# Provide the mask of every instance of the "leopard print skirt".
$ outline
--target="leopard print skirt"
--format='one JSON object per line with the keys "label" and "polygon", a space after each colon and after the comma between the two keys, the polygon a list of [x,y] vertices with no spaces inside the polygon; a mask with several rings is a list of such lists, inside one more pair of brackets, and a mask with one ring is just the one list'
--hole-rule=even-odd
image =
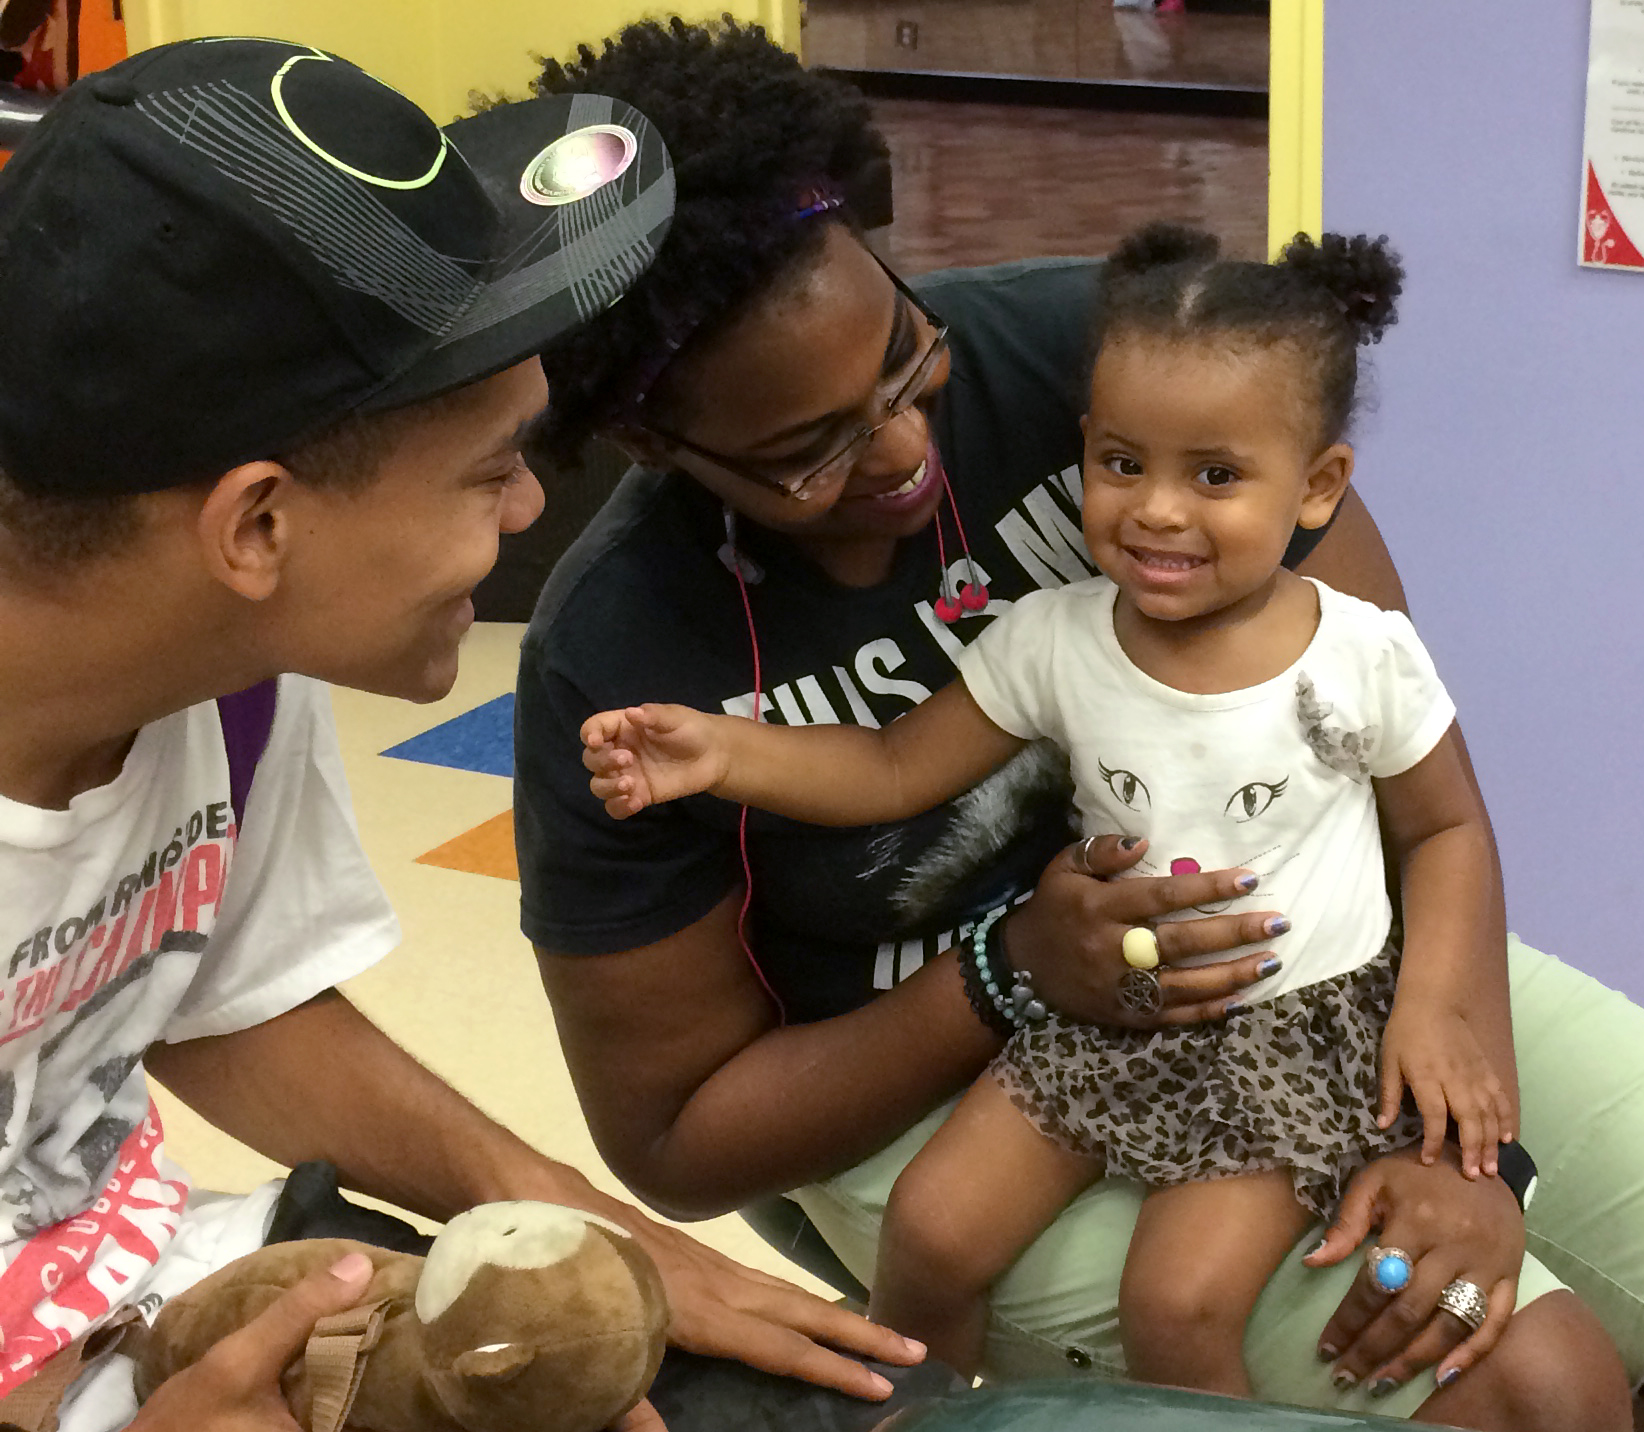
{"label": "leopard print skirt", "polygon": [[1380,1042],[1396,988],[1396,954],[1390,947],[1360,969],[1268,1000],[1219,1022],[1154,1031],[1072,1023],[1056,1018],[1012,1038],[990,1071],[1032,1125],[1071,1151],[1105,1160],[1107,1174],[1159,1187],[1278,1168],[1290,1170],[1298,1202],[1321,1218],[1330,1217],[1348,1180],[1371,1160],[1420,1139],[1420,1120],[1405,1114],[1387,1130],[1377,1128]]}

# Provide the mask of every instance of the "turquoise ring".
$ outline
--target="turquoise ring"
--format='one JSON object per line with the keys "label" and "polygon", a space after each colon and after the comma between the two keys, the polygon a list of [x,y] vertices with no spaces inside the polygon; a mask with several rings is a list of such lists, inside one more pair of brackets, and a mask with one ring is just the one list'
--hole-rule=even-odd
{"label": "turquoise ring", "polygon": [[1408,1253],[1398,1247],[1377,1247],[1371,1250],[1367,1259],[1372,1284],[1383,1294],[1392,1295],[1401,1292],[1409,1285],[1413,1270],[1413,1261]]}

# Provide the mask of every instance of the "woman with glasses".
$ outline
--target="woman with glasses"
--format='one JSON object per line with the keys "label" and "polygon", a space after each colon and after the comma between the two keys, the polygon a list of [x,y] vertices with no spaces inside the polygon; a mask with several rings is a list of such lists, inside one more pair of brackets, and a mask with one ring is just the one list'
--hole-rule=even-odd
{"label": "woman with glasses", "polygon": [[[1235,893],[1236,870],[1105,881],[1135,860],[1114,841],[1071,845],[1066,765],[1037,746],[956,802],[905,822],[863,830],[811,828],[699,796],[613,823],[588,791],[577,731],[592,712],[655,700],[786,721],[885,724],[949,681],[964,645],[1017,596],[1089,576],[1078,521],[1087,338],[1102,282],[1099,261],[1059,259],[929,275],[905,285],[866,248],[855,218],[854,186],[886,156],[860,97],[801,68],[754,29],[637,25],[572,67],[546,66],[542,91],[612,93],[646,112],[668,141],[679,183],[675,223],[654,264],[623,301],[549,353],[548,442],[568,457],[595,433],[622,446],[638,464],[554,573],[526,636],[518,691],[516,811],[525,931],[535,944],[568,1061],[601,1153],[633,1190],[666,1214],[701,1218],[790,1190],[848,1265],[867,1277],[883,1201],[898,1172],[1001,1043],[968,999],[954,947],[988,913],[1009,905],[1005,947],[1048,1005],[1076,1019],[1143,1026],[1215,1018],[1283,947],[1260,932],[1281,910],[1163,925],[1156,1007],[1125,1007],[1123,934],[1168,912],[1212,908]],[[1288,1259],[1257,1308],[1246,1351],[1258,1397],[1442,1417],[1431,1369],[1474,1332],[1473,1305],[1439,1306],[1452,1283],[1525,1306],[1492,1356],[1462,1379],[1509,1427],[1601,1426],[1610,1412],[1584,1403],[1604,1339],[1546,1265],[1581,1288],[1640,1375],[1644,1360],[1644,1099],[1644,1065],[1614,1052],[1642,1047],[1644,1016],[1542,955],[1515,949],[1525,1145],[1550,1171],[1530,1218],[1540,1260],[1524,1258],[1529,1171],[1504,1148],[1501,1177],[1467,1182],[1450,1153],[1435,1167],[1399,1155],[1374,1163],[1350,1189],[1320,1272]],[[1000,1376],[1085,1369],[1123,1375],[1113,1311],[1139,1190],[1108,1181],[1081,1198],[994,1289],[987,1369]],[[1352,494],[1323,540],[1292,544],[1291,565],[1382,606],[1402,604],[1399,582],[1366,509]],[[1601,1135],[1566,1107],[1597,1082],[1611,1108]],[[1354,1252],[1375,1223],[1384,1249],[1379,1284]],[[1256,944],[1259,952],[1217,965],[1174,968],[1184,957]],[[1508,1023],[1507,963],[1479,1003]],[[1606,1219],[1587,1217],[1580,1199],[1598,1189]]]}

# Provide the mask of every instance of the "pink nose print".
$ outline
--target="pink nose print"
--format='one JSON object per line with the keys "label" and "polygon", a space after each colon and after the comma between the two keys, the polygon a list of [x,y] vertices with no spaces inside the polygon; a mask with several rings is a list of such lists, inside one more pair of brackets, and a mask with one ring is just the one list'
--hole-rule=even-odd
{"label": "pink nose print", "polygon": [[1170,867],[1171,875],[1182,875],[1200,873],[1201,867],[1197,861],[1189,857],[1182,857],[1172,860]]}

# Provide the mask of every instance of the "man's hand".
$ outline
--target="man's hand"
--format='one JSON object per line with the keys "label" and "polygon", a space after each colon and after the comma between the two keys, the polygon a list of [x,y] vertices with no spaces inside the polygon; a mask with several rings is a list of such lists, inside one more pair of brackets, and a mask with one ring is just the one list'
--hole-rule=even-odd
{"label": "man's hand", "polygon": [[366,1256],[353,1252],[325,1272],[313,1274],[288,1290],[251,1322],[218,1342],[200,1361],[167,1380],[144,1405],[129,1428],[135,1432],[301,1432],[282,1397],[280,1374],[302,1351],[318,1320],[355,1306],[370,1280],[373,1266]]}
{"label": "man's hand", "polygon": [[897,1365],[913,1365],[924,1359],[925,1346],[780,1280],[739,1264],[675,1229],[626,1209],[621,1219],[660,1270],[672,1313],[668,1341],[693,1353],[737,1360],[756,1368],[875,1401],[890,1396],[892,1384],[856,1359],[865,1358]]}
{"label": "man's hand", "polygon": [[1497,1145],[1514,1137],[1511,1100],[1468,1023],[1457,1012],[1401,996],[1396,1001],[1384,1034],[1381,1057],[1381,1103],[1377,1121],[1385,1130],[1398,1116],[1405,1087],[1411,1091],[1423,1121],[1422,1163],[1433,1164],[1440,1158],[1449,1116],[1454,1118],[1460,1137],[1462,1169],[1469,1179],[1498,1173]]}
{"label": "man's hand", "polygon": [[[1483,1358],[1499,1341],[1514,1308],[1525,1245],[1523,1216],[1511,1191],[1497,1178],[1469,1182],[1462,1174],[1457,1150],[1450,1144],[1437,1164],[1424,1166],[1412,1151],[1381,1158],[1352,1181],[1322,1245],[1304,1260],[1313,1267],[1333,1266],[1348,1257],[1378,1228],[1377,1243],[1409,1253],[1413,1266],[1409,1284],[1396,1296],[1379,1292],[1365,1266],[1323,1331],[1318,1347],[1320,1357],[1336,1363],[1341,1385],[1398,1386],[1436,1362],[1441,1387]],[[1458,1277],[1479,1286],[1488,1298],[1489,1316],[1477,1332],[1437,1306],[1441,1290]]]}
{"label": "man's hand", "polygon": [[716,723],[729,718],[713,717],[684,706],[649,704],[596,714],[584,723],[581,733],[584,744],[583,763],[591,773],[590,788],[613,818],[623,819],[647,807],[713,788],[726,776],[728,757],[722,741],[716,739]]}

